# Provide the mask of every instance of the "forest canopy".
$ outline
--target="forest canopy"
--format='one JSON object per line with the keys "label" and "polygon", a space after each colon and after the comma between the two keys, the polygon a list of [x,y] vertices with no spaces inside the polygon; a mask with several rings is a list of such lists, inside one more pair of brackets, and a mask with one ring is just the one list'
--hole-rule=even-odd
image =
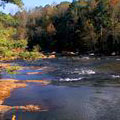
{"label": "forest canopy", "polygon": [[[120,52],[120,1],[116,0],[88,0],[90,1],[83,0],[79,0],[71,3],[69,2],[63,2],[59,4],[55,5],[47,5],[44,7],[38,7],[26,13],[27,18],[26,25],[28,40],[28,44],[30,49],[32,49],[35,45],[39,45],[42,51],[55,51],[59,52],[64,51],[72,51],[82,53],[91,52],[107,54],[111,54],[112,52],[116,52],[118,55]],[[23,14],[22,12],[18,15]]]}

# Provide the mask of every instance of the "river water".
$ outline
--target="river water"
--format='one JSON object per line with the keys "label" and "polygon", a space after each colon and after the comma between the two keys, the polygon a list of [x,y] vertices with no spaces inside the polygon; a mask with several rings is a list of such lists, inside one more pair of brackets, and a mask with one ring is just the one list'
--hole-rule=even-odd
{"label": "river water", "polygon": [[[43,86],[38,83],[29,83],[27,87],[14,90],[9,98],[7,98],[4,104],[12,106],[18,106],[30,104],[39,105],[49,110],[48,111],[36,112],[25,112],[18,110],[13,110],[6,116],[10,117],[11,114],[16,114],[18,120],[120,120],[120,57],[107,57],[97,58],[81,57],[83,58],[75,57],[60,57],[60,58],[44,60],[40,60],[32,62],[22,61],[15,61],[11,62],[13,65],[16,64],[23,66],[25,68],[19,72],[21,73],[14,75],[5,74],[1,77],[6,78],[12,78],[20,80],[47,80],[52,82],[48,86]],[[39,72],[39,74],[25,74],[29,72]]]}

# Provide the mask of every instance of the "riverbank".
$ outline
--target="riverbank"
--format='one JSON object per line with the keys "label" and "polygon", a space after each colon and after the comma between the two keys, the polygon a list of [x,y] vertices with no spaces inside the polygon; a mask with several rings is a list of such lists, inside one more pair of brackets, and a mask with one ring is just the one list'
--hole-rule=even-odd
{"label": "riverbank", "polygon": [[17,80],[11,80],[13,79],[9,80],[3,79],[4,80],[0,80],[0,100],[2,104],[4,100],[5,99],[10,96],[10,92],[15,89],[18,88],[22,88],[26,87],[26,84],[24,83],[19,83],[19,81]]}
{"label": "riverbank", "polygon": [[[3,105],[5,99],[9,97],[10,97],[10,93],[14,90],[18,88],[25,88],[27,85],[27,83],[41,83],[41,85],[45,85],[49,84],[49,82],[42,80],[27,80],[23,81],[11,79],[1,79],[0,82],[0,113],[3,113],[10,110],[10,109],[14,108],[14,107]],[[31,106],[14,106],[20,108],[27,111],[34,111],[38,110],[36,111],[41,110],[37,108],[40,108],[33,105],[29,105]]]}
{"label": "riverbank", "polygon": [[0,56],[0,61],[2,62],[3,61],[7,61],[20,59],[25,60],[30,60],[28,61],[34,60],[43,59],[47,59],[56,58],[56,55],[54,54],[45,54],[38,52],[34,52],[24,51],[21,53],[14,54],[14,56]]}

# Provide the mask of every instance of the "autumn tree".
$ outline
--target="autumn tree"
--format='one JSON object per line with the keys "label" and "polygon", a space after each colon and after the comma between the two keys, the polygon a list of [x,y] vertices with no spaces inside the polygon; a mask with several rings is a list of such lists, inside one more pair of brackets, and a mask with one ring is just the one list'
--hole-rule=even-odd
{"label": "autumn tree", "polygon": [[44,6],[46,7],[41,7],[41,6],[33,9],[26,13],[27,17],[25,19],[23,23],[26,23],[26,27],[28,40],[28,45],[30,49],[34,48],[34,46],[39,45],[41,49],[42,50],[48,52],[54,51],[58,52],[67,51],[72,51],[82,53],[80,54],[86,53],[93,52],[97,54],[105,54],[109,55],[113,52],[120,53],[120,48],[119,50],[120,44],[120,4],[118,0],[78,0],[71,3],[69,2],[63,2],[59,4],[49,5]]}

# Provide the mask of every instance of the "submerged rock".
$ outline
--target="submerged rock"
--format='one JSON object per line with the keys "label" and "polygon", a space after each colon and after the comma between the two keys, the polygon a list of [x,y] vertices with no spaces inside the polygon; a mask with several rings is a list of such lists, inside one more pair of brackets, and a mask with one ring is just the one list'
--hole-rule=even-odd
{"label": "submerged rock", "polygon": [[46,85],[50,84],[50,81],[44,80],[25,80],[26,83],[40,83]]}
{"label": "submerged rock", "polygon": [[23,111],[24,112],[34,112],[47,111],[47,109],[45,109],[37,105],[32,105],[18,106],[10,106],[4,105],[0,105],[0,114],[2,114],[8,112],[9,112],[14,109],[14,110],[18,110],[18,109]]}
{"label": "submerged rock", "polygon": [[1,105],[0,106],[0,113],[4,113],[12,109],[12,107],[11,106]]}
{"label": "submerged rock", "polygon": [[42,72],[28,72],[27,75],[31,75],[42,74]]}
{"label": "submerged rock", "polygon": [[20,106],[19,108],[25,111],[26,112],[37,112],[43,109],[38,106],[34,105],[27,105],[25,106]]}

